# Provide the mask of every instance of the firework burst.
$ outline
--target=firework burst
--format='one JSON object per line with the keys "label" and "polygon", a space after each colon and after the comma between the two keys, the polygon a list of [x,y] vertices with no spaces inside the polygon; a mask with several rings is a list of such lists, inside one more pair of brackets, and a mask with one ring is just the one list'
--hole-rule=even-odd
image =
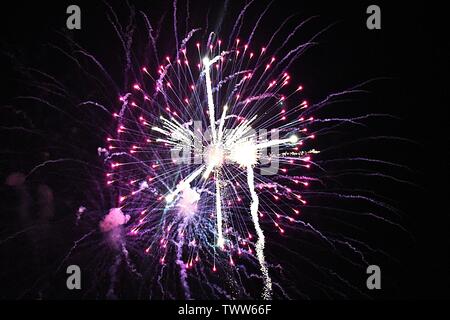
{"label": "firework burst", "polygon": [[[54,47],[57,52],[75,63],[77,70],[87,80],[77,84],[82,98],[72,100],[74,88],[45,73],[39,73],[49,84],[42,96],[22,98],[51,107],[81,127],[95,142],[78,145],[75,140],[63,145],[73,156],[45,161],[31,168],[25,180],[47,167],[72,162],[84,166],[68,179],[88,171],[86,194],[76,214],[76,230],[82,231],[57,266],[59,271],[72,256],[90,254],[86,247],[95,248],[97,270],[109,277],[108,299],[117,297],[121,265],[131,274],[139,287],[149,286],[148,297],[155,298],[273,298],[309,297],[298,288],[284,288],[292,275],[286,269],[300,270],[296,261],[277,261],[277,251],[288,251],[327,279],[318,285],[339,296],[346,290],[365,296],[364,292],[350,283],[336,271],[310,259],[298,249],[310,246],[323,249],[336,259],[360,270],[370,264],[365,254],[377,252],[362,240],[340,231],[341,222],[336,213],[358,215],[383,221],[397,228],[403,228],[384,212],[396,213],[393,208],[375,196],[371,190],[358,189],[350,190],[338,185],[342,175],[350,174],[364,176],[372,174],[365,164],[396,165],[387,161],[356,156],[329,159],[329,150],[340,147],[346,142],[331,144],[329,136],[341,131],[344,125],[360,126],[366,119],[385,115],[374,114],[331,116],[323,108],[359,92],[364,83],[346,90],[333,93],[318,101],[308,99],[308,81],[293,72],[300,57],[315,41],[322,31],[301,42],[296,39],[311,18],[289,27],[292,16],[284,20],[277,28],[257,38],[270,6],[264,7],[249,30],[244,31],[244,20],[252,6],[252,1],[237,12],[237,18],[229,28],[192,25],[187,6],[184,32],[180,31],[179,4],[173,3],[173,33],[166,33],[142,12],[129,7],[129,20],[124,27],[115,11],[107,4],[107,15],[124,53],[123,83],[109,73],[112,68],[71,39],[66,39],[70,48]],[[324,229],[319,221],[310,221],[304,212],[332,213],[332,228]],[[57,107],[64,98],[74,107],[74,112]],[[341,171],[329,163],[352,164]],[[157,48],[169,44],[163,56]]]}
{"label": "firework burst", "polygon": [[134,84],[130,93],[120,97],[122,108],[115,115],[118,120],[117,136],[108,138],[109,150],[108,161],[111,171],[107,173],[107,184],[116,186],[119,191],[118,205],[136,218],[131,233],[138,235],[152,229],[154,233],[145,250],[157,247],[161,263],[165,263],[169,243],[174,242],[179,251],[179,243],[196,244],[196,249],[192,249],[181,268],[190,268],[204,254],[214,273],[217,269],[216,260],[226,257],[230,265],[234,265],[234,256],[256,253],[264,283],[263,298],[271,298],[272,285],[264,255],[265,238],[260,219],[271,222],[280,233],[285,233],[279,212],[289,209],[292,214],[283,214],[282,218],[294,223],[304,201],[299,186],[308,187],[309,176],[290,177],[289,173],[309,168],[311,160],[310,152],[301,150],[305,141],[314,137],[306,127],[314,118],[304,114],[309,104],[304,98],[302,85],[290,83],[294,81],[286,69],[286,57],[279,62],[263,47],[254,52],[250,45],[237,38],[226,44],[212,32],[206,44],[190,42],[197,29],[190,31],[174,57],[167,56],[154,74],[142,66],[143,81]]}

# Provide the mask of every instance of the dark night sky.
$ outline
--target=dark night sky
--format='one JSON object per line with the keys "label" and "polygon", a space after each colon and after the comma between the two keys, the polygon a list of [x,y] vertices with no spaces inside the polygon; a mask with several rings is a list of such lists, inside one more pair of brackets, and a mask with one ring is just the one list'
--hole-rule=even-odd
{"label": "dark night sky", "polygon": [[[365,25],[365,8],[373,1],[276,1],[269,14],[275,23],[294,11],[303,19],[315,15],[320,18],[305,30],[310,35],[333,23],[337,23],[319,38],[319,44],[307,52],[293,71],[303,77],[310,99],[314,101],[325,94],[374,78],[384,78],[368,85],[369,94],[357,97],[357,103],[350,103],[345,111],[335,111],[337,116],[362,109],[362,113],[387,113],[399,117],[399,121],[379,121],[374,123],[370,133],[374,135],[392,135],[412,140],[417,143],[399,146],[389,143],[359,149],[364,154],[383,155],[383,159],[406,165],[412,169],[411,174],[403,177],[419,186],[395,187],[378,182],[371,186],[393,200],[402,213],[402,223],[413,236],[414,240],[399,238],[392,232],[370,236],[379,238],[378,243],[398,259],[397,271],[388,275],[396,283],[393,287],[386,283],[387,291],[375,296],[383,298],[448,298],[450,265],[448,191],[448,113],[449,37],[446,33],[446,20],[443,8],[430,2],[394,1],[375,1],[382,9],[382,30],[368,31]],[[67,1],[30,2],[26,1],[14,1],[0,11],[1,79],[0,102],[2,106],[16,104],[16,96],[27,95],[28,91],[19,68],[21,62],[28,65],[44,66],[59,78],[76,83],[78,76],[66,71],[64,61],[51,60],[43,44],[61,41],[56,31],[65,29]],[[72,157],[74,152],[59,147],[64,139],[81,142],[86,146],[85,153],[92,152],[104,137],[100,131],[93,137],[86,133],[74,133],[61,120],[60,116],[40,110],[31,113],[31,117],[36,126],[51,134],[51,139],[34,139],[23,133],[0,131],[0,183],[13,171],[26,172],[46,157],[46,152],[63,157],[68,151]],[[110,67],[112,78],[121,79],[118,54],[110,53],[109,46],[119,47],[102,12],[104,7],[100,1],[75,1],[82,9],[82,30],[70,32],[74,39],[93,51]],[[71,219],[66,211],[76,206],[77,200],[84,195],[77,190],[68,197],[69,189],[85,187],[84,178],[65,184],[58,172],[52,172],[48,183],[56,190],[55,197],[67,197],[55,200],[57,220]],[[27,259],[12,252],[14,245],[0,246],[0,278],[6,279],[13,271],[13,264],[3,265],[7,258]],[[6,213],[15,208],[14,196],[2,185],[0,191],[2,207],[0,215],[0,232],[8,224]],[[156,5],[151,1],[129,1],[156,19],[172,6],[164,1]],[[273,25],[263,24],[254,42],[264,42],[264,32],[273,30]],[[205,10],[193,10],[191,20],[203,25]],[[19,125],[1,113],[0,126]],[[192,7],[203,8],[219,2],[195,1]],[[241,5],[239,1],[233,1],[229,11],[234,13]],[[12,296],[3,292],[6,286],[0,286],[0,298]],[[20,285],[26,287],[29,279],[25,278]],[[67,171],[76,173],[76,166]],[[111,1],[113,8],[121,7]],[[8,57],[13,52],[14,61]],[[25,248],[20,242],[17,248]],[[12,290],[16,294],[23,289]],[[11,287],[15,282],[6,282]],[[354,130],[348,134],[359,134]],[[341,156],[338,151],[334,156]]]}

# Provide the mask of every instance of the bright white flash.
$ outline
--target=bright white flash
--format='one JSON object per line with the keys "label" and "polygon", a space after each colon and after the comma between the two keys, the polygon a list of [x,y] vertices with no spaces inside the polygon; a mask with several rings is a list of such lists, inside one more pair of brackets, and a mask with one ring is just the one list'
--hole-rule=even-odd
{"label": "bright white flash", "polygon": [[258,158],[258,154],[256,146],[251,140],[246,141],[234,144],[232,148],[230,154],[230,160],[236,163],[242,167],[251,167],[257,164]]}

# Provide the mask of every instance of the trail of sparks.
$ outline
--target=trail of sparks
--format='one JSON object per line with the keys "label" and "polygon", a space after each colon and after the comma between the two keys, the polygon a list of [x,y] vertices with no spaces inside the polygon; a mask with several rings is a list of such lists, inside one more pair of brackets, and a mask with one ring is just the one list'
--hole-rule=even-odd
{"label": "trail of sparks", "polygon": [[272,283],[265,260],[264,253],[265,241],[265,237],[259,223],[258,212],[259,203],[259,199],[255,191],[254,176],[253,170],[251,166],[247,166],[247,180],[251,194],[252,201],[250,209],[251,209],[251,215],[258,237],[256,244],[256,252],[257,256],[264,279],[264,286],[263,299],[270,299],[272,292]]}

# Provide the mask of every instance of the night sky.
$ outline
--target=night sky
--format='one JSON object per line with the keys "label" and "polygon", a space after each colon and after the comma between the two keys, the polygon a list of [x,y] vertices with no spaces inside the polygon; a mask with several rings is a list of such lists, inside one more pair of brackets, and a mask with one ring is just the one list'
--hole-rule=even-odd
{"label": "night sky", "polygon": [[[305,207],[305,220],[333,232],[345,232],[390,255],[369,254],[370,261],[382,267],[382,290],[362,295],[346,291],[346,298],[402,299],[425,298],[448,298],[450,265],[448,191],[449,171],[448,108],[449,42],[443,5],[432,5],[428,2],[373,2],[381,7],[382,30],[367,30],[366,23],[368,1],[275,1],[255,36],[254,43],[262,45],[286,16],[296,12],[299,21],[318,16],[297,35],[299,42],[327,28],[316,40],[317,44],[308,50],[289,70],[305,84],[309,101],[319,101],[329,94],[372,79],[364,88],[365,93],[356,95],[325,110],[319,117],[344,117],[357,114],[388,114],[393,117],[369,120],[366,127],[344,127],[318,141],[317,149],[338,145],[342,142],[377,136],[399,137],[395,140],[383,139],[334,149],[327,154],[332,159],[359,155],[396,163],[404,167],[384,167],[380,173],[390,175],[403,182],[390,179],[344,176],[334,185],[330,182],[326,187],[332,189],[342,185],[349,189],[367,188],[396,208],[395,222],[401,225],[401,229],[384,222],[348,217],[339,223],[329,213]],[[98,99],[108,105],[133,81],[123,76],[123,51],[106,16],[106,5],[100,1],[76,1],[82,11],[82,30],[66,30],[66,7],[76,2],[58,1],[36,2],[14,1],[0,11],[0,66],[2,84],[0,94],[0,299],[106,299],[107,278],[100,275],[107,269],[113,253],[97,245],[102,235],[93,235],[88,243],[64,260],[75,240],[97,224],[101,216],[112,206],[113,191],[105,190],[101,160],[96,149],[115,128],[111,117],[98,110],[74,114],[79,100]],[[310,298],[330,299],[343,298],[315,286],[314,279],[319,276],[293,252],[300,252],[320,265],[342,272],[350,283],[363,288],[366,275],[347,270],[348,265],[315,245],[293,248],[290,239],[273,237],[277,244],[267,244],[272,258],[288,265],[289,287],[307,293]],[[128,1],[138,9],[147,13],[155,24],[164,16],[158,48],[162,56],[174,47],[170,3],[165,1]],[[82,71],[55,47],[73,49],[78,42],[103,63],[117,86],[115,92],[110,83],[99,84],[93,65]],[[190,25],[213,26],[222,13],[214,9],[221,6],[221,1],[191,1]],[[69,292],[65,287],[65,266],[70,262],[88,266],[83,281],[85,292]],[[118,298],[146,298],[137,280],[124,272],[118,276]],[[42,79],[34,69],[51,75],[69,89],[64,96],[56,96],[40,87]],[[224,17],[223,31],[231,28],[245,1],[232,1]],[[95,214],[76,229],[76,212],[81,204],[94,208]],[[120,19],[126,20],[128,13],[123,1],[108,1]],[[259,1],[249,9],[248,20],[253,21],[269,2]],[[30,171],[45,160],[75,159],[34,171]],[[340,207],[335,201],[311,195],[310,203]],[[136,59],[145,61],[145,44],[135,47]],[[32,96],[53,101],[51,106],[26,97]],[[184,1],[180,1],[180,26],[184,21]],[[368,208],[356,201],[352,208],[363,212]],[[248,34],[254,24],[244,24],[241,34]],[[312,240],[297,233],[293,234],[306,242]],[[328,170],[341,170],[337,164],[329,166]],[[173,298],[181,298],[175,286]],[[349,221],[361,229],[347,227]],[[293,299],[301,299],[303,295],[293,294]],[[281,245],[293,250],[278,250]],[[22,187],[11,186],[19,181]],[[137,37],[145,38],[145,31]]]}

